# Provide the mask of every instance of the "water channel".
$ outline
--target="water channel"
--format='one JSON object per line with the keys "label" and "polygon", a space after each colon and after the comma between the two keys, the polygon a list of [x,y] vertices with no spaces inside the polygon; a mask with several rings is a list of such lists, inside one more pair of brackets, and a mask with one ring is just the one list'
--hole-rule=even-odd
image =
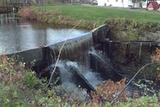
{"label": "water channel", "polygon": [[89,31],[85,30],[77,29],[65,28],[47,27],[43,25],[39,25],[35,23],[24,22],[20,23],[0,24],[0,54],[10,54],[20,52],[27,50],[33,49],[46,46],[55,44],[66,40],[75,38],[83,36],[85,36],[83,35]]}

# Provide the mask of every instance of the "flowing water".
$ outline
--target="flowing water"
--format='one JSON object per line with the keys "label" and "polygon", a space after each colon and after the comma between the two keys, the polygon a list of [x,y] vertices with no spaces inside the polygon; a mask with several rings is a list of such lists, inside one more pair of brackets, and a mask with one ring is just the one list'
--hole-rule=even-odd
{"label": "flowing water", "polygon": [[[98,84],[102,83],[103,79],[101,78],[99,73],[96,73],[91,70],[92,69],[87,68],[88,69],[87,71],[85,66],[81,65],[76,62],[70,61],[61,61],[57,64],[58,72],[57,70],[55,71],[60,73],[60,77],[61,85],[57,87],[61,87],[62,88],[64,92],[70,93],[70,97],[74,98],[78,98],[80,100],[87,100],[85,99],[89,98],[88,90],[94,90]],[[62,93],[61,91],[60,93]]]}
{"label": "flowing water", "polygon": [[[57,63],[55,74],[59,72],[60,82],[61,83],[58,87],[58,91],[59,89],[63,89],[64,90],[58,93],[66,92],[71,94],[68,95],[72,95],[69,97],[76,99],[74,98],[78,98],[80,100],[85,100],[89,98],[89,96],[88,92],[95,91],[96,87],[100,84],[105,80],[109,79],[116,78],[115,80],[117,80],[122,77],[115,72],[113,70],[111,62],[109,59],[110,58],[105,58],[101,51],[96,50],[92,47],[90,47],[90,48],[88,51],[88,57],[92,57],[89,59],[94,59],[94,63],[96,63],[98,61],[99,64],[106,68],[102,68],[97,65],[97,67],[93,68],[81,62],[70,61],[68,60],[59,61],[58,65]],[[52,65],[53,67],[55,66],[53,65]],[[101,73],[104,72],[106,73]],[[87,58],[86,60],[88,60]],[[106,78],[103,78],[104,77]]]}

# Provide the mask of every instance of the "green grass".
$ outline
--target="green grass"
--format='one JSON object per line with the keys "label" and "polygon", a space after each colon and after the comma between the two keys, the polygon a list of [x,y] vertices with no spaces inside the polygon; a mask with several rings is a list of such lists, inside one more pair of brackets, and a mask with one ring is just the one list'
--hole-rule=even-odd
{"label": "green grass", "polygon": [[[32,19],[36,19],[39,21],[55,25],[64,25],[73,27],[74,26],[82,28],[92,29],[97,27],[107,22],[110,22],[114,20],[114,21],[119,22],[119,19],[126,20],[131,20],[134,22],[138,24],[146,23],[147,27],[149,23],[156,24],[158,23],[158,26],[160,22],[159,17],[160,19],[160,12],[156,11],[148,11],[144,9],[132,9],[122,8],[102,7],[86,5],[64,5],[60,4],[62,5],[52,5],[36,6],[32,6],[32,7],[27,10],[28,11],[30,10],[30,14],[26,17]],[[27,12],[23,11],[22,10],[22,14],[21,16]],[[24,15],[25,17],[27,16],[25,15]],[[79,24],[78,25],[78,26],[75,25]]]}
{"label": "green grass", "polygon": [[106,7],[108,8],[103,7],[91,6],[73,5],[54,5],[54,6],[36,7],[36,9],[41,8],[46,8],[44,9],[48,12],[53,12],[58,11],[61,15],[66,16],[72,17],[73,18],[79,20],[84,19],[82,20],[94,21],[102,23],[106,21],[108,19],[116,18],[120,18],[133,19],[137,21],[152,22],[160,22],[160,12],[154,11],[149,11],[137,9],[132,9],[116,8]]}

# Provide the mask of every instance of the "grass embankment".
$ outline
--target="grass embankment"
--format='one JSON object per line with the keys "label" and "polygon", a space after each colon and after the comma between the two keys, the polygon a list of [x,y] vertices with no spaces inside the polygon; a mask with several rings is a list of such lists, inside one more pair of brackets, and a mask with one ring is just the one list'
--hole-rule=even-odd
{"label": "grass embankment", "polygon": [[[81,27],[91,29],[96,27],[102,24],[107,20],[120,18],[134,20],[140,22],[154,22],[158,23],[160,22],[159,17],[160,19],[160,13],[155,11],[138,10],[128,9],[118,8],[114,8],[106,7],[108,8],[92,6],[73,5],[55,5],[53,6],[37,6],[31,7],[32,12],[30,13],[28,17],[32,18],[31,17],[43,22],[51,23],[56,24],[60,24],[74,26],[79,22],[81,23],[77,26]],[[23,10],[22,14],[26,13]]]}
{"label": "grass embankment", "polygon": [[27,8],[22,9],[19,13],[21,17],[28,19],[35,20],[53,25],[69,26],[70,27],[76,26],[76,28],[80,28],[93,29],[105,23],[107,24],[109,29],[110,29],[109,35],[111,35],[112,39],[121,40],[140,40],[141,38],[146,36],[146,34],[151,35],[153,35],[148,32],[153,32],[160,31],[160,22],[159,17],[160,19],[160,13],[155,11],[149,11],[137,9],[130,9],[116,8],[106,7],[108,8],[102,7],[91,6],[75,5],[57,5],[51,6],[48,5],[44,6],[34,6]]}
{"label": "grass embankment", "polygon": [[[25,68],[25,64],[21,63],[15,63],[16,61],[12,59],[10,59],[6,57],[0,57],[0,107],[73,107],[100,107],[99,103],[94,102],[92,101],[80,103],[81,102],[74,102],[74,100],[70,101],[72,102],[67,101],[68,99],[61,98],[57,96],[56,95],[54,91],[51,87],[49,88],[46,87],[47,83],[43,80],[39,80],[31,70]],[[111,105],[110,103],[104,103],[104,107],[112,107],[112,106],[117,107],[158,107],[158,98],[155,96],[150,97],[146,96],[147,97],[142,97],[138,99],[127,99],[127,100],[123,102],[119,102],[111,106]]]}

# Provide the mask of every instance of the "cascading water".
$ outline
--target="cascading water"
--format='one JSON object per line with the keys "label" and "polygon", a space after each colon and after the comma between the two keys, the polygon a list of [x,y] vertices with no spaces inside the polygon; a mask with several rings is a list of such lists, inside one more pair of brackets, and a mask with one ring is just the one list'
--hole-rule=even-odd
{"label": "cascading water", "polygon": [[[103,80],[116,78],[116,80],[123,78],[115,72],[112,65],[110,60],[109,59],[109,58],[104,57],[103,53],[94,49],[95,48],[91,48],[87,53],[92,57],[89,58],[93,60],[92,61],[97,64],[97,62],[105,68],[101,68],[97,67],[97,69],[91,67],[84,63],[76,61],[62,60],[56,65],[56,71],[54,71],[59,73],[59,80],[61,84],[58,86],[56,87],[62,87],[63,91],[57,93],[62,93],[64,92],[70,94],[71,94],[72,98],[78,97],[79,100],[83,100],[87,99],[89,95],[88,92],[95,91],[97,85],[101,84],[103,81]],[[87,59],[84,60],[88,60],[88,57]],[[90,63],[92,63],[91,61]],[[53,65],[52,66],[53,68]]]}
{"label": "cascading water", "polygon": [[103,79],[101,77],[99,73],[93,72],[93,70],[89,69],[85,71],[83,70],[81,70],[82,75],[83,75],[94,88],[96,88],[96,87],[98,84],[102,83]]}
{"label": "cascading water", "polygon": [[[91,32],[85,34],[85,35],[75,39],[71,39],[67,40],[62,50],[61,55],[61,59],[66,60],[64,59],[69,60],[81,62],[84,64],[84,63],[87,64],[88,62],[88,57],[87,53],[88,55],[88,50],[89,50],[92,45],[93,47],[92,34],[90,33]],[[60,42],[60,43],[53,45],[49,46],[50,50],[52,50],[52,51],[53,56],[56,60],[59,53],[59,51],[64,42]]]}
{"label": "cascading water", "polygon": [[[78,99],[82,100],[86,100],[89,96],[87,92],[91,90],[95,90],[93,89],[97,87],[96,86],[102,82],[102,80],[98,73],[95,73],[88,69],[87,71],[86,68],[86,67],[83,66],[78,64],[77,62],[67,61],[61,61],[57,64],[56,68],[57,67],[59,71],[55,71],[60,73],[60,77],[61,85],[57,87],[62,87],[62,88],[66,93],[70,93],[72,98],[78,97]],[[84,69],[84,67],[85,68],[85,72]],[[60,93],[62,93],[61,91]]]}
{"label": "cascading water", "polygon": [[110,60],[110,59],[105,56],[104,56],[102,51],[95,50],[94,48],[91,48],[91,51],[90,49],[89,54],[91,58],[90,57],[91,61],[91,68],[97,70],[95,71],[101,72],[102,77],[105,79],[111,79],[116,81],[122,79],[122,76],[121,75],[117,73],[112,64]]}
{"label": "cascading water", "polygon": [[[125,72],[126,68],[122,69],[116,61],[120,61],[120,64],[126,64],[128,67],[128,64],[132,62],[127,59],[133,58],[132,59],[134,63],[133,53],[136,53],[136,57],[140,59],[142,58],[143,50],[146,46],[145,47],[144,43],[137,44],[137,42],[133,43],[127,42],[123,44],[116,42],[109,41],[109,43],[104,42],[106,41],[101,40],[97,40],[97,42],[98,44],[93,43],[93,35],[90,33],[80,38],[79,38],[67,40],[67,41],[64,46],[61,53],[60,58],[61,62],[60,60],[57,66],[56,64],[56,71],[59,75],[59,82],[61,84],[56,85],[57,93],[57,94],[61,95],[65,95],[67,92],[67,94],[72,97],[68,97],[72,99],[85,100],[89,98],[89,96],[88,92],[96,90],[96,86],[102,83],[103,80],[107,80],[110,79],[114,81],[118,81],[122,79],[124,75],[122,77],[121,73]],[[49,66],[55,63],[60,50],[64,42],[60,42],[62,43],[55,44],[50,46],[48,46],[49,52],[47,50],[43,56],[47,56],[48,57],[44,58],[46,61],[53,60],[49,62]],[[49,68],[48,71],[53,72],[51,71],[54,70]],[[130,73],[130,70],[126,72]],[[55,67],[51,66],[51,68]],[[95,42],[96,40],[96,39],[94,39]],[[107,35],[102,35],[105,36]]]}

